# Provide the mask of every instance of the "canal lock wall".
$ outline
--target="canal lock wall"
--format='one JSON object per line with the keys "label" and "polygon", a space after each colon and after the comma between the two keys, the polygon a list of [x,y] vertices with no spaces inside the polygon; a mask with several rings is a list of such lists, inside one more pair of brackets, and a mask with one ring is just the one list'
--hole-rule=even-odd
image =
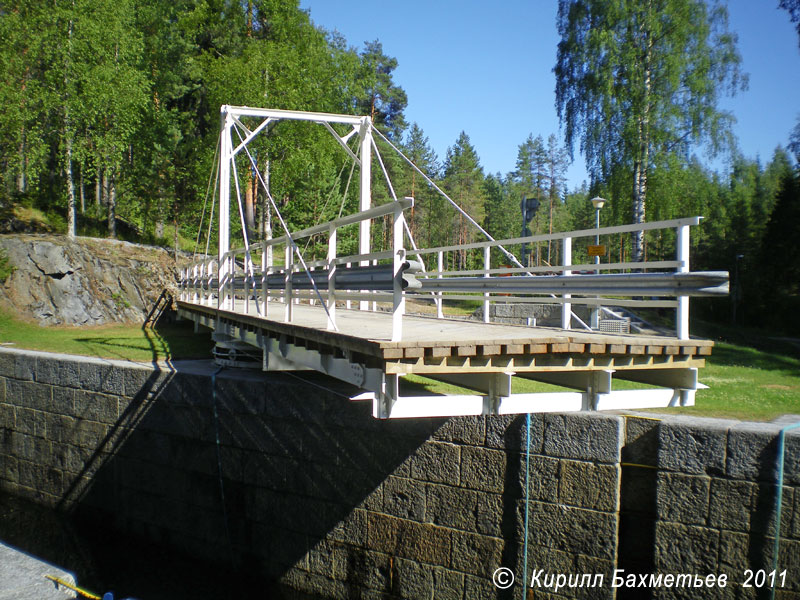
{"label": "canal lock wall", "polygon": [[[231,562],[298,590],[328,598],[401,598],[472,599],[521,597],[521,580],[540,572],[527,598],[768,598],[766,588],[745,587],[747,570],[771,572],[776,519],[777,437],[782,425],[674,416],[599,414],[532,414],[529,433],[525,415],[377,421],[371,417],[371,404],[348,401],[349,387],[316,375],[267,374],[226,369],[212,377],[216,368],[208,362],[147,365],[0,348],[0,490],[44,505],[112,524],[116,529],[214,562]],[[800,434],[787,432],[778,565],[788,575],[776,598],[800,598]],[[616,572],[646,574],[727,575],[727,586],[706,588],[611,586]],[[518,582],[504,591],[492,579],[500,566],[512,570]],[[596,584],[555,589],[556,574],[575,575],[573,581]],[[525,526],[526,490],[529,505],[526,545]]]}

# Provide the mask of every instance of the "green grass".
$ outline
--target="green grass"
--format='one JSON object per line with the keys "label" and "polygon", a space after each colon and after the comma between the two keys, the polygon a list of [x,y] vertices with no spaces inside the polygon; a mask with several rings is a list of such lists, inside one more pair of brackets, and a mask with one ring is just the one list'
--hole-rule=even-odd
{"label": "green grass", "polygon": [[134,361],[148,362],[160,360],[210,357],[213,344],[208,333],[194,334],[192,323],[182,322],[171,324],[159,325],[154,329],[142,329],[140,325],[114,325],[91,327],[43,327],[15,318],[5,312],[0,312],[0,344],[6,347],[20,348]]}
{"label": "green grass", "polygon": [[700,370],[699,378],[709,389],[697,391],[695,406],[678,409],[664,409],[664,411],[707,416],[766,421],[788,413],[800,414],[800,358],[796,355],[771,352],[751,347],[722,342],[717,342],[705,368]]}

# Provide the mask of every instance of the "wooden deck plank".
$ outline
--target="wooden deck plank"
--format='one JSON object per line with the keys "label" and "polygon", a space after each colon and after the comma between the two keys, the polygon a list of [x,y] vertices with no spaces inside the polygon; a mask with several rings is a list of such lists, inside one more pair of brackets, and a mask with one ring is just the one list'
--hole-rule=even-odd
{"label": "wooden deck plank", "polygon": [[[338,308],[336,314],[337,331],[327,330],[327,318],[321,306],[294,305],[295,323],[282,322],[283,306],[278,303],[270,304],[269,320],[256,314],[253,302],[249,314],[229,311],[219,311],[211,307],[179,302],[179,308],[215,318],[226,319],[244,328],[277,338],[295,339],[301,344],[321,349],[347,350],[388,362],[401,361],[409,373],[423,367],[432,370],[454,368],[457,363],[472,371],[493,370],[501,368],[533,370],[543,368],[583,369],[614,365],[624,369],[628,363],[635,365],[656,365],[655,359],[680,366],[684,360],[693,366],[711,353],[713,342],[698,339],[680,340],[673,338],[521,326],[406,315],[403,320],[403,341],[391,342],[391,314],[387,312],[370,312]],[[623,357],[636,357],[626,363]],[[554,355],[563,357],[554,360]]]}

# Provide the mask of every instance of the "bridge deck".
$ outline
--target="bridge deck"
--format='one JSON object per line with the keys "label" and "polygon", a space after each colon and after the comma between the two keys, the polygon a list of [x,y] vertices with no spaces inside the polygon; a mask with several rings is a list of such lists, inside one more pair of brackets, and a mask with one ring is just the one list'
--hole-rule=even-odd
{"label": "bridge deck", "polygon": [[713,342],[695,339],[686,340],[664,337],[649,337],[541,327],[530,327],[408,315],[404,317],[403,341],[391,342],[392,317],[390,313],[337,309],[337,331],[326,330],[326,314],[320,306],[294,305],[293,323],[283,322],[283,304],[270,302],[267,317],[258,316],[252,303],[246,315],[240,299],[234,312],[182,301],[178,303],[183,315],[215,328],[214,320],[273,337],[288,336],[291,342],[340,354],[345,350],[384,363],[386,373],[489,372],[509,371],[568,370],[685,367],[703,367],[705,355],[710,354]]}

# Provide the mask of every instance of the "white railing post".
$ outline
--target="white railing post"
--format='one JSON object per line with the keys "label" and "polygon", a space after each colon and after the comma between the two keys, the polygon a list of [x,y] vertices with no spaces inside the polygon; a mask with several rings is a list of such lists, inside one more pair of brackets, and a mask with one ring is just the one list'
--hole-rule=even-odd
{"label": "white railing post", "polygon": [[392,334],[391,341],[399,342],[402,338],[402,321],[405,308],[405,298],[403,294],[402,279],[402,268],[406,258],[405,250],[403,246],[404,222],[404,214],[401,206],[396,206],[394,211],[392,244],[393,266],[393,302],[392,325]]}
{"label": "white railing post", "polygon": [[[346,309],[351,309],[352,307],[352,303],[350,299],[348,298],[346,301]],[[347,269],[349,269],[350,268],[352,263],[351,262],[347,262],[346,265]]]}
{"label": "white railing post", "polygon": [[236,293],[235,286],[236,268],[235,253],[231,251],[228,257],[228,293],[227,297],[228,307],[229,310],[235,312],[236,306]]}
{"label": "white railing post", "polygon": [[261,270],[261,287],[262,309],[262,316],[266,318],[268,313],[268,286],[267,279],[268,275],[267,256],[267,241],[262,241]]}
{"label": "white railing post", "polygon": [[291,322],[293,314],[292,274],[293,268],[293,255],[291,241],[287,241],[285,252],[284,283],[284,297],[285,305],[284,322]]}
{"label": "white railing post", "polygon": [[196,262],[192,267],[192,303],[198,303],[199,296],[197,287],[198,283],[198,266]]}
{"label": "white railing post", "polygon": [[[489,292],[484,292],[483,313],[483,323],[490,323],[490,296]],[[488,278],[490,277],[489,271],[490,267],[490,253],[491,247],[487,245],[484,249],[483,258],[485,272],[483,277]]]}
{"label": "white railing post", "polygon": [[327,306],[329,318],[327,322],[327,330],[336,330],[336,309],[335,286],[336,267],[337,245],[337,228],[332,224],[329,231],[328,256],[327,255],[328,265],[328,285]]}
{"label": "white railing post", "polygon": [[[563,294],[562,315],[562,329],[570,329],[571,321],[571,304],[568,300],[571,296],[571,294]],[[572,262],[572,238],[566,236],[563,240],[563,266],[569,266]],[[571,270],[566,269],[562,272],[566,276],[571,275]]]}
{"label": "white railing post", "polygon": [[[437,318],[443,318],[443,302],[442,291],[436,293]],[[438,252],[437,261],[438,259],[437,266],[438,270],[437,279],[442,279],[443,277],[444,264],[443,255],[444,255],[443,251]]]}
{"label": "white railing post", "polygon": [[[376,300],[372,300],[369,304],[369,309],[373,312],[377,312],[377,302]],[[376,266],[378,265],[378,261],[379,260],[375,259],[371,261],[372,266]],[[373,297],[377,295],[379,292],[374,290],[370,293]]]}
{"label": "white railing post", "polygon": [[248,249],[245,249],[245,253],[243,259],[244,268],[243,269],[243,278],[244,300],[244,313],[249,315],[250,297],[250,284],[248,276],[251,266],[248,260],[249,253]]}
{"label": "white railing post", "polygon": [[[683,273],[689,272],[690,268],[689,260],[690,254],[690,229],[689,225],[682,225],[677,228],[677,253],[676,260],[681,264],[678,268],[678,272]],[[689,339],[689,297],[686,295],[678,295],[677,300],[678,304],[676,312],[676,335],[678,339]]]}
{"label": "white railing post", "polygon": [[[372,125],[370,117],[364,117],[359,134],[360,138],[360,154],[359,211],[365,211],[371,207],[371,163]],[[371,245],[370,235],[371,219],[364,219],[359,224],[359,253],[363,256],[370,253]],[[361,300],[359,304],[361,310],[369,310],[369,301]],[[359,264],[366,266],[370,264],[368,260],[362,259]],[[376,305],[373,301],[373,311]]]}

